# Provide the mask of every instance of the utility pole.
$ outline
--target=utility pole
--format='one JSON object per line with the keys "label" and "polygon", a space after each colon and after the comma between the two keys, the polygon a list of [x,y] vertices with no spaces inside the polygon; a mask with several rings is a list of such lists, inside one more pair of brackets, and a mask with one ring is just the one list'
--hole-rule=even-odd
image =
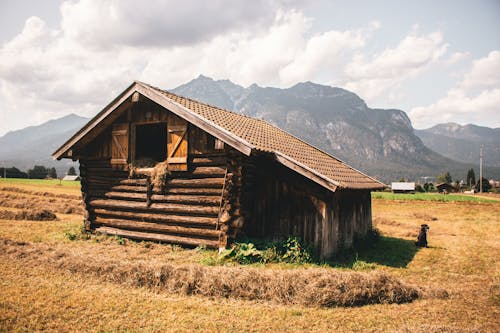
{"label": "utility pole", "polygon": [[482,193],[483,192],[482,187],[482,177],[483,179],[482,172],[482,168],[483,152],[483,145],[481,145],[480,152],[480,174],[479,181],[480,189],[480,193]]}

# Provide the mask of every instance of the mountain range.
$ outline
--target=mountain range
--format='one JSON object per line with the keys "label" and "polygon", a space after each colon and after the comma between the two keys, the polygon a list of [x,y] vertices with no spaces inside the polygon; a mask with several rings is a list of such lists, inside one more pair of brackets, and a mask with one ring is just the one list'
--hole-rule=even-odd
{"label": "mountain range", "polygon": [[[215,80],[201,75],[197,78],[170,91],[216,106],[253,117],[263,119],[346,162],[356,168],[385,182],[406,178],[416,180],[424,175],[434,177],[449,170],[454,179],[464,179],[468,169],[474,166],[477,171],[478,145],[484,144],[485,177],[500,178],[500,129],[492,129],[473,125],[441,124],[425,130],[415,130],[405,112],[397,109],[377,109],[368,107],[360,97],[347,90],[308,82],[300,83],[286,89],[263,87],[254,84],[246,88],[227,80]],[[68,116],[42,124],[11,132],[0,138],[0,162],[26,169],[36,164],[53,166],[65,172],[72,162],[51,160],[50,154],[89,120],[73,114]]]}
{"label": "mountain range", "polygon": [[[197,78],[170,91],[175,93],[243,114],[265,120],[283,129],[361,170],[386,182],[401,178],[416,179],[423,176],[434,177],[448,170],[456,180],[465,178],[467,169],[473,167],[478,168],[478,160],[466,159],[458,152],[454,155],[440,154],[423,142],[419,135],[425,135],[426,131],[417,131],[413,128],[410,120],[404,111],[395,109],[377,109],[368,107],[360,97],[347,90],[308,82],[300,83],[286,89],[263,87],[254,84],[246,88],[235,84],[228,80],[215,80],[201,75]],[[489,138],[489,133],[475,133],[476,137],[461,135],[469,144],[470,151],[462,151],[464,156],[473,156],[477,142],[483,142],[481,138],[487,137],[493,145],[499,141]],[[500,168],[486,167],[484,171],[486,176],[497,178],[500,176]]]}
{"label": "mountain range", "polygon": [[484,165],[500,167],[500,128],[490,128],[469,124],[464,126],[454,123],[446,123],[437,125],[425,130],[416,130],[415,133],[423,142],[426,146],[446,157],[459,161],[477,164],[479,160],[481,147],[483,147],[483,161]]}
{"label": "mountain range", "polygon": [[9,132],[0,138],[0,166],[4,166],[9,167],[14,166],[21,170],[25,171],[31,168],[35,165],[43,165],[47,167],[55,167],[58,175],[61,176],[65,175],[69,168],[73,165],[78,171],[78,164],[69,160],[54,161],[50,155],[79,129],[89,121],[90,119],[73,114],[71,114],[61,118],[48,121],[40,125],[27,127],[23,129]]}

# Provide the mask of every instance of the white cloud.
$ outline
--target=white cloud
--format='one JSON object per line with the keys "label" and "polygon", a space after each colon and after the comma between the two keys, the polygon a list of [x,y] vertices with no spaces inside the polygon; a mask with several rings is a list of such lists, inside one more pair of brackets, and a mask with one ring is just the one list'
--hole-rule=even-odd
{"label": "white cloud", "polygon": [[0,47],[0,135],[7,131],[73,112],[89,116],[94,114],[133,80],[137,79],[167,88],[172,88],[201,74],[219,78],[227,78],[244,85],[253,84],[281,86],[293,84],[297,81],[316,80],[327,59],[332,65],[343,48],[352,49],[363,46],[364,40],[380,25],[376,22],[364,28],[342,31],[327,31],[310,36],[311,20],[295,9],[292,1],[287,1],[286,10],[281,9],[283,0],[260,3],[240,2],[228,12],[222,9],[227,3],[220,1],[210,2],[210,6],[187,1],[153,1],[139,9],[136,2],[82,0],[63,3],[62,8],[62,21],[60,29],[51,29],[39,17],[32,17],[27,20],[21,33]]}
{"label": "white cloud", "polygon": [[497,76],[500,71],[500,51],[491,51],[488,56],[474,61],[469,71],[463,75],[463,79],[457,83],[456,87],[449,90],[444,97],[432,104],[413,108],[410,112],[414,125],[419,128],[431,126],[432,124],[451,121],[461,123],[475,123],[493,127],[500,127],[500,78]]}
{"label": "white cloud", "polygon": [[273,21],[275,11],[280,2],[276,1],[270,3],[263,0],[245,1],[235,1],[229,5],[227,1],[217,0],[205,1],[183,0],[150,0],[144,3],[133,0],[82,0],[75,2],[66,1],[61,7],[62,15],[62,28],[68,36],[90,47],[107,48],[121,45],[138,46],[168,47],[182,45],[186,45],[210,39],[220,34],[249,28],[256,29],[267,25]]}
{"label": "white cloud", "polygon": [[379,96],[397,86],[405,80],[415,77],[420,74],[438,61],[446,52],[448,44],[444,43],[442,34],[439,32],[435,32],[425,35],[418,35],[418,27],[414,27],[410,33],[394,48],[388,48],[381,53],[373,55],[369,60],[366,56],[359,54],[355,55],[350,63],[346,66],[345,71],[346,79],[345,88],[352,90],[369,100]]}
{"label": "white cloud", "polygon": [[340,61],[339,56],[345,53],[364,46],[366,40],[370,35],[374,31],[380,27],[380,23],[374,20],[366,29],[339,31],[329,31],[312,36],[309,40],[304,41],[303,50],[299,50],[292,61],[279,71],[283,83],[292,84],[312,77],[316,77],[321,73],[330,73],[335,65]]}
{"label": "white cloud", "polygon": [[463,80],[460,84],[462,88],[489,87],[494,86],[500,84],[500,51],[495,50],[489,53],[487,57],[477,60],[473,61],[472,67],[469,73],[464,76]]}
{"label": "white cloud", "polygon": [[449,66],[453,65],[469,57],[471,55],[467,52],[454,52],[446,61],[445,59],[445,64]]}

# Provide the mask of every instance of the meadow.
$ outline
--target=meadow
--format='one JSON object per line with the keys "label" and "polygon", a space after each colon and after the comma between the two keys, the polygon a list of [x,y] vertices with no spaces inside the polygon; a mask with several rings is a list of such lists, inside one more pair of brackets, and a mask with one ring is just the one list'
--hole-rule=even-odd
{"label": "meadow", "polygon": [[[493,199],[455,195],[410,196],[373,193],[373,223],[383,236],[371,246],[341,255],[331,262],[311,264],[266,264],[240,265],[233,262],[218,263],[216,251],[200,248],[190,249],[164,244],[131,241],[114,237],[87,235],[81,231],[82,220],[78,183],[60,185],[56,182],[0,180],[0,211],[16,212],[0,218],[0,331],[86,331],[95,332],[176,331],[321,332],[336,330],[346,332],[497,332],[500,326],[500,202]],[[381,276],[397,290],[418,290],[419,297],[402,302],[381,302],[365,305],[341,303],[332,306],[314,302],[283,302],[282,290],[275,291],[267,297],[252,297],[262,292],[261,286],[281,276],[287,290],[295,286],[289,282],[305,280],[315,283],[303,297],[315,300],[322,296],[315,293],[332,277],[345,280],[346,291],[339,296],[364,293],[349,280],[361,284],[372,283],[375,292],[383,287],[376,284]],[[48,221],[22,220],[24,211],[48,209],[56,214],[58,220]],[[418,248],[413,245],[422,223],[429,224],[429,248]],[[201,276],[208,277],[210,283],[202,285],[204,293],[192,292],[189,282]],[[222,294],[213,288],[222,284],[239,292]],[[239,289],[229,284],[237,276]],[[177,285],[167,282],[173,277],[179,281]]]}

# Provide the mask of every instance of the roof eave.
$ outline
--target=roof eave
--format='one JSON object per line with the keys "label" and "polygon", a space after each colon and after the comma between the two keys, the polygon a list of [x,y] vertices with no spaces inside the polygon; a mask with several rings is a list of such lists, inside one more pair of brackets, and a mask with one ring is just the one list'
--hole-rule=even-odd
{"label": "roof eave", "polygon": [[291,169],[308,178],[329,190],[334,192],[340,187],[340,183],[332,180],[319,173],[305,165],[278,151],[274,152],[277,161],[282,164]]}
{"label": "roof eave", "polygon": [[136,86],[138,82],[134,82],[128,87],[119,95],[111,102],[105,107],[76,133],[70,138],[59,148],[52,154],[52,158],[60,160],[62,158],[66,157],[65,154],[82,138],[86,135],[99,123],[103,120],[114,110],[131,96],[135,91],[134,86]]}

